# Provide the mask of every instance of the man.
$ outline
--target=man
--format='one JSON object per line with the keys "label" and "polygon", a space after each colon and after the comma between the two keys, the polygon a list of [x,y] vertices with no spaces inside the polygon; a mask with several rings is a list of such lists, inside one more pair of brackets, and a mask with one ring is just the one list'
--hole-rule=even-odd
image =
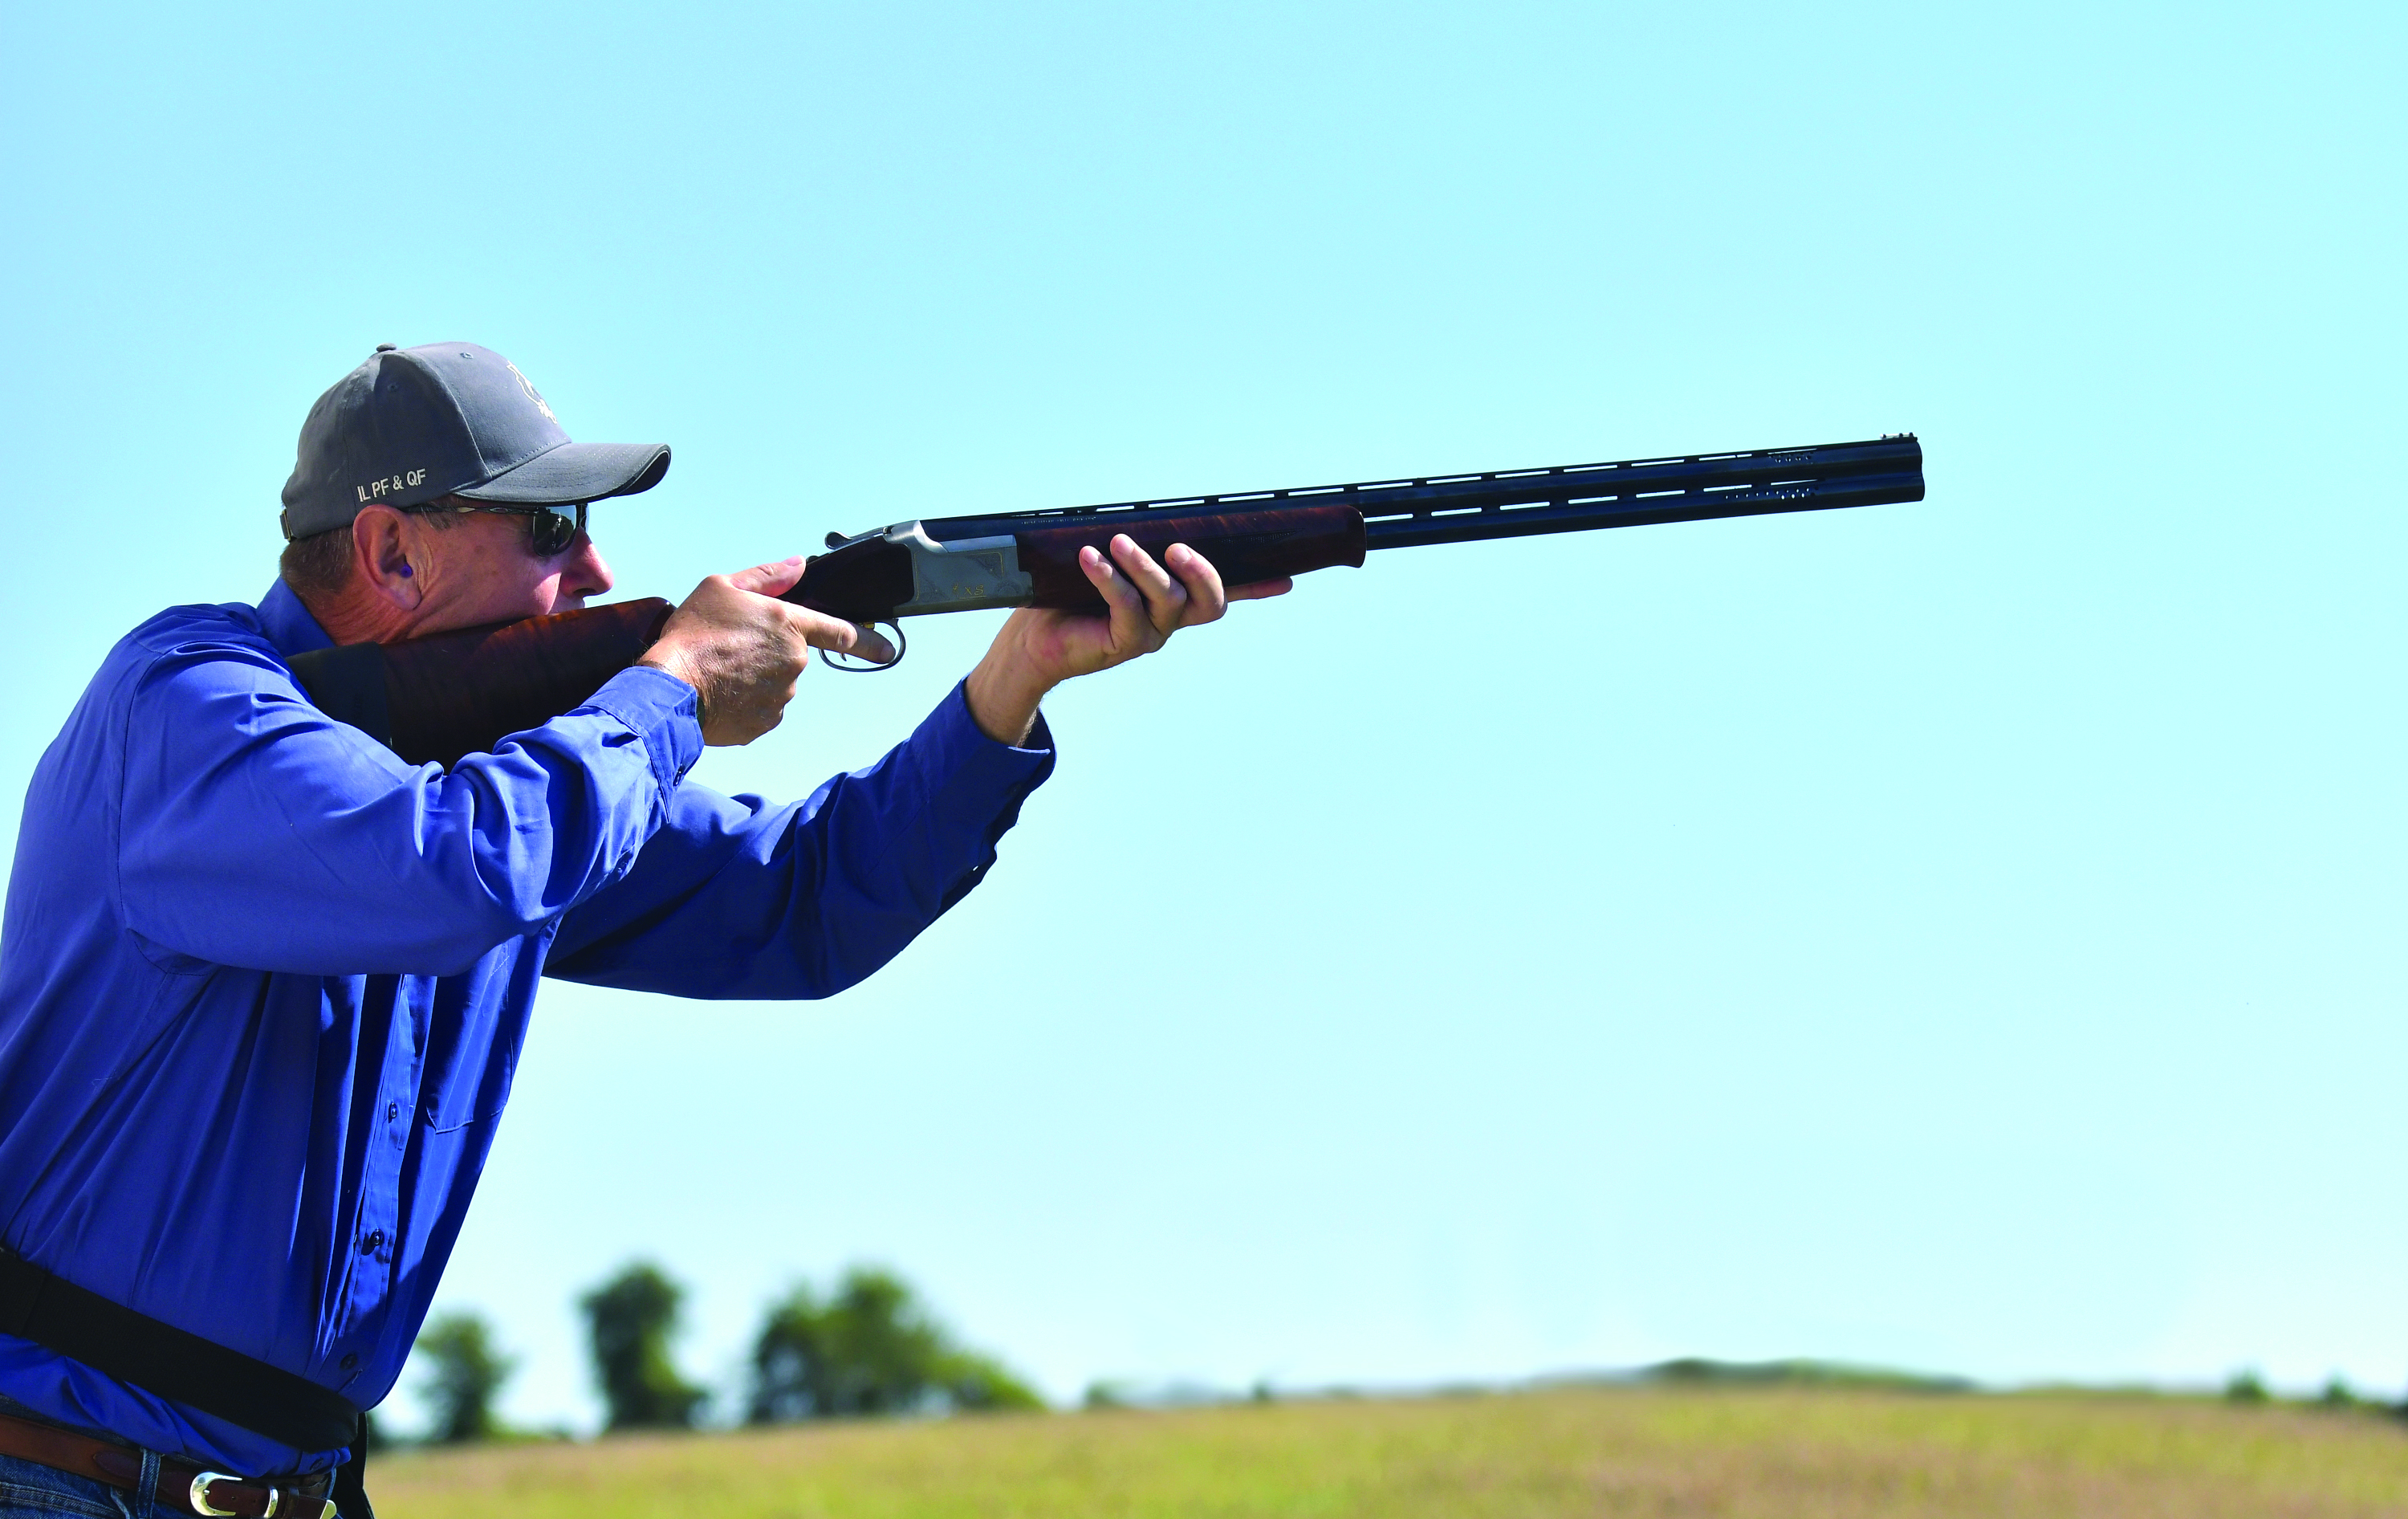
{"label": "man", "polygon": [[580,607],[613,581],[586,529],[589,504],[650,490],[668,467],[666,446],[574,444],[516,366],[472,343],[379,350],[311,408],[284,498],[282,575],[260,604],[174,608],[115,646],[32,779],[0,939],[0,1509],[22,1498],[39,1512],[305,1514],[366,1509],[353,1483],[334,1488],[358,1415],[390,1390],[418,1333],[493,1139],[540,975],[699,997],[822,997],[871,974],[977,882],[1054,756],[1038,704],[1058,681],[1119,664],[1284,581],[1225,592],[1210,564],[1182,547],[1158,565],[1123,536],[1082,553],[1110,616],[1022,609],[918,731],[877,764],[782,809],[727,797],[684,780],[705,744],[744,744],[778,724],[813,647],[892,658],[877,633],[774,599],[800,575],[796,558],[707,580],[673,614],[654,648],[576,710],[444,769],[414,767],[308,703],[286,662],[329,644],[386,641]]}

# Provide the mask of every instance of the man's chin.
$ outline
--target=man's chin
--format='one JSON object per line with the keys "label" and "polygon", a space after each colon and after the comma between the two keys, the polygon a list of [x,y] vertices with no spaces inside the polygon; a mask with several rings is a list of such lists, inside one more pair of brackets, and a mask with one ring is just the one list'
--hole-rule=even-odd
{"label": "man's chin", "polygon": [[514,608],[482,609],[476,611],[454,610],[434,616],[422,623],[414,623],[392,637],[378,639],[381,642],[404,641],[507,624],[554,612],[581,609],[583,598],[556,598],[548,606],[530,604]]}

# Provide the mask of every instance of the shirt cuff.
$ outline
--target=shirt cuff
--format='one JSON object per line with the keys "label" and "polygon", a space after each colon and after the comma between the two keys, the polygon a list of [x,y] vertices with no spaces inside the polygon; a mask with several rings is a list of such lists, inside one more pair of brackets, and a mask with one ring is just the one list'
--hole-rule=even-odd
{"label": "shirt cuff", "polygon": [[642,740],[657,784],[665,795],[674,789],[700,757],[704,745],[698,721],[698,698],[694,687],[658,668],[638,665],[617,673],[580,709],[599,711],[624,724]]}
{"label": "shirt cuff", "polygon": [[927,795],[936,816],[968,831],[981,847],[944,891],[938,912],[947,910],[975,887],[995,862],[996,844],[1015,824],[1025,797],[1052,775],[1056,757],[1050,731],[1040,712],[1025,745],[1004,744],[981,730],[969,710],[965,684],[957,684],[916,731],[910,745],[930,781]]}
{"label": "shirt cuff", "polygon": [[966,679],[956,684],[923,724],[915,738],[933,747],[946,760],[945,769],[957,778],[976,781],[989,777],[1008,786],[1026,781],[1034,770],[1039,781],[1052,769],[1055,748],[1043,712],[1039,710],[1025,745],[1009,745],[990,737],[978,724],[968,707]]}

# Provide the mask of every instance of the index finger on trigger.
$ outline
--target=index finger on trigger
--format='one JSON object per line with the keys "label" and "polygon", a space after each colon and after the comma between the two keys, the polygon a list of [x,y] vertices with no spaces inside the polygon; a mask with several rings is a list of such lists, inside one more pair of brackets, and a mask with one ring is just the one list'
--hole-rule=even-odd
{"label": "index finger on trigger", "polygon": [[797,609],[796,620],[809,646],[853,655],[881,664],[892,663],[896,656],[892,643],[873,628],[807,609]]}

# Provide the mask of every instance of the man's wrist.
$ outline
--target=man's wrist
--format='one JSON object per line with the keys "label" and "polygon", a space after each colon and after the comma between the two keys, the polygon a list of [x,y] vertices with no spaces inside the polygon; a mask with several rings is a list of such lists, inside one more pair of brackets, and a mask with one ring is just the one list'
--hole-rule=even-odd
{"label": "man's wrist", "polygon": [[683,682],[694,689],[696,695],[697,720],[701,718],[705,685],[695,670],[693,663],[681,651],[664,651],[656,646],[638,658],[636,664],[656,669]]}
{"label": "man's wrist", "polygon": [[1021,747],[1033,729],[1039,703],[1054,683],[1034,673],[1020,660],[997,657],[998,652],[992,649],[965,681],[965,699],[975,724],[989,738],[1011,747]]}

